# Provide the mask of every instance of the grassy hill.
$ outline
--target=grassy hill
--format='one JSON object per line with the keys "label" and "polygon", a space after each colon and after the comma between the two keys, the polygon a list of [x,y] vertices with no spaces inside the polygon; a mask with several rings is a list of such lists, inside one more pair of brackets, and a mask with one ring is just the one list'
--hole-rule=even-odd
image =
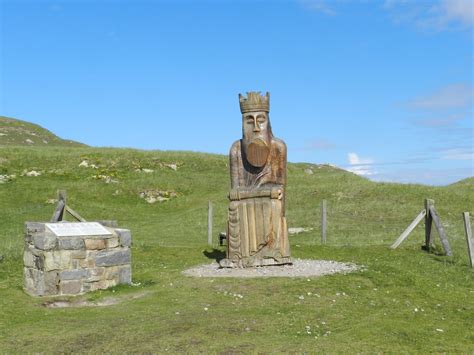
{"label": "grassy hill", "polygon": [[84,144],[69,140],[65,140],[60,138],[41,126],[28,122],[16,119],[0,116],[0,146],[16,146],[20,145],[41,146],[85,146]]}
{"label": "grassy hill", "polygon": [[[200,153],[78,147],[3,147],[0,151],[0,174],[10,176],[0,187],[0,348],[5,352],[121,352],[125,351],[218,352],[378,352],[473,352],[474,277],[468,263],[461,213],[465,211],[474,212],[474,178],[444,187],[373,182],[339,169],[324,165],[288,164],[287,215],[289,226],[313,228],[307,232],[290,236],[292,257],[343,261],[365,266],[362,272],[305,279],[199,279],[182,276],[181,271],[191,266],[211,262],[212,256],[222,255],[224,247],[207,247],[207,201],[214,201],[215,233],[225,230],[229,178],[227,157]],[[120,226],[133,230],[133,286],[122,286],[80,297],[95,302],[113,297],[122,303],[106,307],[51,309],[42,307],[46,300],[31,298],[22,291],[23,222],[28,221],[48,221],[53,214],[56,189],[67,189],[69,205],[88,219],[117,219]],[[434,199],[454,253],[452,258],[420,251],[425,229],[421,224],[399,249],[392,251],[387,248],[422,209],[425,197]],[[323,198],[328,201],[328,244],[320,246],[320,202]],[[156,195],[175,196],[164,202],[148,203],[143,197]],[[33,169],[39,176],[27,176]],[[305,173],[310,167],[314,174]]]}

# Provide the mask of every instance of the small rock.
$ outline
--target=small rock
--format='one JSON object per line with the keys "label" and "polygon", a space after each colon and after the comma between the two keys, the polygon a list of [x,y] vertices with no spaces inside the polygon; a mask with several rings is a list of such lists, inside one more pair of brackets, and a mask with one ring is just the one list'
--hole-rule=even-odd
{"label": "small rock", "polygon": [[9,182],[10,181],[17,177],[15,176],[17,175],[14,174],[10,175],[0,175],[0,184]]}
{"label": "small rock", "polygon": [[176,163],[172,163],[170,164],[164,164],[165,166],[175,171],[177,171],[177,165]]}
{"label": "small rock", "polygon": [[145,201],[151,204],[157,202],[157,199],[156,198],[152,196],[149,196],[145,198]]}
{"label": "small rock", "polygon": [[84,160],[77,166],[82,167],[86,167],[94,169],[98,169],[98,166],[94,164],[91,164],[87,161],[89,160]]}
{"label": "small rock", "polygon": [[[114,183],[118,183],[118,180],[113,179],[112,177],[107,175],[100,174],[98,175],[94,175],[93,178],[95,179],[102,180],[107,184]],[[89,166],[92,167],[92,165]]]}
{"label": "small rock", "polygon": [[26,172],[25,175],[29,177],[36,177],[42,175],[42,173],[38,171],[32,170],[33,171]]}
{"label": "small rock", "polygon": [[303,171],[308,175],[313,175],[314,173],[312,169],[310,168],[308,168]]}
{"label": "small rock", "polygon": [[112,179],[111,177],[107,176],[104,181],[105,181],[106,184],[114,183],[118,183],[118,180]]}
{"label": "small rock", "polygon": [[139,197],[145,199],[145,201],[151,204],[153,203],[160,202],[164,202],[176,197],[177,197],[177,193],[175,191],[153,190],[146,190],[139,193]]}
{"label": "small rock", "polygon": [[34,142],[30,139],[26,139],[25,142],[29,144],[34,144]]}

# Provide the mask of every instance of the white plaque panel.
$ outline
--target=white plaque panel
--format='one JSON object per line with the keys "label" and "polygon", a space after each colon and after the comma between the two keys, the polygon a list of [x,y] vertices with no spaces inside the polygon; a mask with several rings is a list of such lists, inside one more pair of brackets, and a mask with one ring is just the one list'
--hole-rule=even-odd
{"label": "white plaque panel", "polygon": [[45,223],[46,227],[52,231],[56,236],[85,236],[108,235],[113,234],[104,227],[99,223],[95,222],[77,222],[75,223]]}

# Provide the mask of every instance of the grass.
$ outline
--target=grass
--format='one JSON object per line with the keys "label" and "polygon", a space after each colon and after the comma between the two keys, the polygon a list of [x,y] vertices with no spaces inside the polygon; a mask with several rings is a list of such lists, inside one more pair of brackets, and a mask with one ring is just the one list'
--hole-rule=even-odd
{"label": "grass", "polygon": [[[474,178],[444,187],[375,183],[334,167],[305,164],[288,164],[287,215],[289,226],[314,228],[310,231],[290,237],[292,256],[299,258],[326,259],[357,263],[365,268],[352,274],[312,278],[240,280],[232,279],[199,279],[182,276],[181,271],[191,266],[210,262],[208,255],[222,255],[224,248],[207,246],[207,200],[214,201],[214,229],[216,233],[225,229],[228,181],[227,157],[189,152],[142,151],[126,149],[75,147],[29,147],[5,146],[0,149],[0,174],[17,175],[12,180],[0,185],[0,346],[3,352],[97,352],[101,351],[242,352],[375,352],[473,352],[474,277],[468,263],[461,213],[465,211],[473,212]],[[52,309],[42,307],[45,299],[31,298],[22,291],[22,254],[24,221],[48,221],[55,207],[46,201],[54,198],[57,189],[67,189],[70,205],[87,219],[117,219],[120,226],[133,230],[133,286],[122,286],[81,296],[92,301],[112,297],[125,298],[121,304],[107,307]],[[395,252],[387,248],[422,209],[425,197],[434,199],[453,250],[453,257],[424,253],[420,248],[425,235],[421,224]],[[162,203],[149,204],[138,195],[145,190],[177,191],[178,197]],[[328,245],[320,246],[319,204],[324,197],[328,202]],[[43,175],[35,177],[21,176],[23,171],[38,170]],[[97,169],[77,166],[84,160],[96,165]],[[108,176],[117,183],[108,183],[98,176]],[[303,171],[311,167],[315,174],[309,175]],[[177,172],[166,165],[177,163]],[[133,300],[129,295],[142,295]]]}

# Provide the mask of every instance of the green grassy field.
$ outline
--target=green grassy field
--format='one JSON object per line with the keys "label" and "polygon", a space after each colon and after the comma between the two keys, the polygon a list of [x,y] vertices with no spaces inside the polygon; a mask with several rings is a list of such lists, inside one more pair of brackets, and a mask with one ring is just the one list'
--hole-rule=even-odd
{"label": "green grassy field", "polygon": [[[186,152],[145,151],[125,149],[50,146],[38,147],[0,146],[0,175],[15,175],[0,186],[0,352],[98,352],[102,351],[239,352],[381,352],[474,352],[474,277],[469,265],[461,213],[465,211],[474,212],[474,179],[470,178],[446,187],[375,183],[334,167],[305,164],[288,164],[287,215],[289,226],[312,228],[309,232],[290,236],[292,256],[297,258],[324,259],[356,263],[364,266],[361,271],[345,275],[332,275],[319,278],[219,279],[185,277],[180,272],[190,266],[211,262],[213,256],[222,255],[224,247],[207,247],[207,201],[214,201],[214,234],[225,230],[229,178],[226,156]],[[122,286],[85,295],[81,299],[99,302],[113,297],[121,303],[105,307],[50,309],[42,306],[49,299],[29,297],[22,291],[22,254],[24,221],[49,221],[55,207],[52,203],[58,189],[67,189],[69,205],[88,219],[116,219],[122,227],[131,229],[133,235],[132,264],[134,286]],[[423,198],[434,199],[453,250],[453,258],[420,250],[424,237],[424,228],[421,224],[396,251],[387,248],[423,208]],[[150,204],[138,195],[149,190],[176,192],[177,196],[165,202]],[[328,244],[320,246],[320,201],[328,200]],[[98,168],[78,166],[84,159]],[[31,169],[40,172],[41,176],[25,176]],[[305,174],[305,168],[313,168],[314,175]]]}

